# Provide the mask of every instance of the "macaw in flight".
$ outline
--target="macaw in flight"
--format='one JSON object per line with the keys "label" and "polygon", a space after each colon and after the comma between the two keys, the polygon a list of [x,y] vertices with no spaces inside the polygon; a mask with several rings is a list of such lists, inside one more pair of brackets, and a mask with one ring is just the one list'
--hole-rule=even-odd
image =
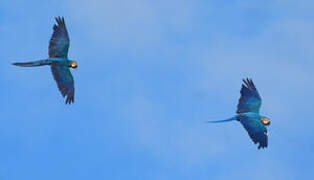
{"label": "macaw in flight", "polygon": [[225,120],[215,121],[209,121],[207,122],[214,123],[226,122],[235,120],[240,122],[248,133],[254,144],[258,143],[258,149],[262,148],[266,148],[268,145],[268,133],[266,127],[270,125],[270,120],[268,117],[260,115],[259,112],[261,105],[261,98],[252,80],[247,78],[248,79],[243,79],[243,82],[241,90],[241,96],[237,108],[237,115],[231,118]]}
{"label": "macaw in flight", "polygon": [[70,104],[74,102],[74,80],[69,68],[77,68],[78,65],[76,61],[68,59],[68,51],[70,42],[69,38],[64,19],[63,17],[56,17],[55,19],[57,23],[53,27],[53,33],[49,43],[49,58],[41,60],[34,61],[28,62],[21,62],[13,63],[13,65],[25,67],[33,67],[37,66],[50,65],[52,73],[55,80],[57,82],[58,88],[64,98],[66,95],[66,104]]}

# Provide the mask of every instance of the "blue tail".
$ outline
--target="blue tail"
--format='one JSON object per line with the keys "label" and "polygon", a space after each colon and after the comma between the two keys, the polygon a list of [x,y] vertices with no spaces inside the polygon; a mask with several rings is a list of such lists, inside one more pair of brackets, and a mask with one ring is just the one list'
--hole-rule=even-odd
{"label": "blue tail", "polygon": [[40,60],[36,61],[27,62],[17,63],[12,63],[13,65],[25,67],[33,67],[37,66],[50,65],[52,64],[52,61],[50,60]]}
{"label": "blue tail", "polygon": [[232,121],[237,119],[234,117],[233,117],[225,120],[209,121],[205,121],[208,123],[219,123]]}

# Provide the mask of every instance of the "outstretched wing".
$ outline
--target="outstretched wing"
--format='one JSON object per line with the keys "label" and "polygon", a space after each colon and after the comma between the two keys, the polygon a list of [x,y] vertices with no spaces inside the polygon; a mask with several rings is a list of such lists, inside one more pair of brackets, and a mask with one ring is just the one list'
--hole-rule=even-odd
{"label": "outstretched wing", "polygon": [[241,123],[248,133],[254,144],[259,143],[258,149],[262,148],[266,148],[268,145],[268,135],[266,127],[259,121],[261,120],[255,120],[248,117],[246,118],[241,118],[240,121]]}
{"label": "outstretched wing", "polygon": [[74,102],[74,82],[73,77],[68,67],[64,66],[59,66],[55,64],[52,64],[51,66],[51,70],[54,78],[57,83],[59,91],[60,91],[63,97],[67,96],[66,100],[66,104],[70,104]]}
{"label": "outstretched wing", "polygon": [[63,17],[56,17],[55,19],[57,22],[58,23],[53,26],[53,33],[49,43],[49,57],[67,57],[68,53],[69,46],[70,42],[64,19]]}
{"label": "outstretched wing", "polygon": [[241,95],[237,108],[237,113],[253,112],[258,113],[261,106],[261,98],[252,80],[247,78],[248,79],[244,79],[243,82],[241,90]]}

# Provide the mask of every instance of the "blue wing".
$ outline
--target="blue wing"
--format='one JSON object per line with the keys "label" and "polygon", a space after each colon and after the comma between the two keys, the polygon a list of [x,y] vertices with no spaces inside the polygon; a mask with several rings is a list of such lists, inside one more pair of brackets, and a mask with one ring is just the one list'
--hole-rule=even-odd
{"label": "blue wing", "polygon": [[52,64],[51,66],[51,70],[54,78],[57,83],[59,91],[60,91],[63,97],[67,96],[66,100],[66,104],[70,104],[74,102],[74,82],[73,77],[68,67],[66,66],[60,66],[56,64]]}
{"label": "blue wing", "polygon": [[258,149],[267,147],[268,145],[268,136],[266,127],[259,121],[261,120],[256,120],[248,117],[246,118],[241,118],[240,121],[241,123],[248,133],[250,137],[255,144],[258,143],[259,143]]}
{"label": "blue wing", "polygon": [[68,51],[70,42],[64,19],[63,17],[56,17],[57,25],[56,23],[53,27],[53,33],[49,43],[49,57],[64,57],[66,58],[68,54]]}
{"label": "blue wing", "polygon": [[261,98],[252,80],[247,78],[248,79],[244,79],[243,82],[241,90],[241,95],[237,108],[237,113],[253,112],[258,113],[261,106]]}

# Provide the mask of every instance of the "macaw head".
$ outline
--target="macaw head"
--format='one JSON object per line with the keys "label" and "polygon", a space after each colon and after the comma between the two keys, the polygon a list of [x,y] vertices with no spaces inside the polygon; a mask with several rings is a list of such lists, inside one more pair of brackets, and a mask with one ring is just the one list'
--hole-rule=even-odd
{"label": "macaw head", "polygon": [[270,125],[270,119],[268,117],[262,116],[260,119],[260,120],[263,124],[267,126]]}
{"label": "macaw head", "polygon": [[74,69],[78,67],[78,63],[75,61],[70,61],[68,65],[69,67],[74,68]]}

